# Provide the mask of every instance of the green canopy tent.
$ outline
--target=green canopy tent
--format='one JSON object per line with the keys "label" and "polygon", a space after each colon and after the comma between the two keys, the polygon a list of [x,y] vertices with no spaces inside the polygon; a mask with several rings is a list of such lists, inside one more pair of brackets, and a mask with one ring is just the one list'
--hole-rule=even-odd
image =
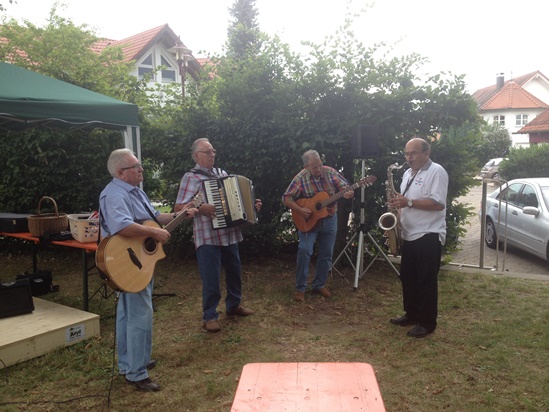
{"label": "green canopy tent", "polygon": [[52,78],[9,64],[0,62],[0,130],[19,131],[34,127],[46,127],[58,129],[66,129],[83,128],[87,129],[102,128],[120,130],[123,134],[126,147],[132,149],[141,160],[140,137],[137,114],[138,110],[137,106]]}

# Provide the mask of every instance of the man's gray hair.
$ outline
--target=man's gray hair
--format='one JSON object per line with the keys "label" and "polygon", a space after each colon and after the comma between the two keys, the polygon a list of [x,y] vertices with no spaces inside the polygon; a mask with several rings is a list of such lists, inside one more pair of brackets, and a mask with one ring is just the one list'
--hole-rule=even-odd
{"label": "man's gray hair", "polygon": [[194,156],[198,148],[199,143],[204,142],[210,143],[208,138],[197,138],[193,143],[191,147],[191,154],[194,160]]}
{"label": "man's gray hair", "polygon": [[108,170],[112,177],[117,177],[117,171],[121,168],[127,166],[126,161],[126,157],[134,155],[133,151],[127,148],[122,149],[117,149],[112,152],[109,157],[107,164]]}
{"label": "man's gray hair", "polygon": [[304,166],[307,166],[310,160],[315,159],[319,159],[320,161],[320,156],[318,152],[315,150],[307,150],[302,156],[302,161]]}

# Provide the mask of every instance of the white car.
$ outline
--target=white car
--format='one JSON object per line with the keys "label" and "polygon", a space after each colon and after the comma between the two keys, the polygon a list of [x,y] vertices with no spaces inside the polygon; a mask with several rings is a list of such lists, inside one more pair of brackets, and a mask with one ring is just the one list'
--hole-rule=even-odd
{"label": "white car", "polygon": [[512,245],[529,253],[549,261],[549,178],[526,178],[522,179],[514,179],[503,185],[487,196],[486,203],[485,242],[488,247],[495,249],[498,241],[502,243],[506,237],[508,245]]}

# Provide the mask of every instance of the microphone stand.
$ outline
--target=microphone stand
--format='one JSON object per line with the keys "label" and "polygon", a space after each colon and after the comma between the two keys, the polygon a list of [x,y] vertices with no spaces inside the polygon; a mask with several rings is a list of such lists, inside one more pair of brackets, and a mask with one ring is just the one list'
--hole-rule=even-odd
{"label": "microphone stand", "polygon": [[[335,267],[336,264],[343,255],[345,255],[355,270],[355,276],[353,288],[356,292],[358,288],[358,280],[364,276],[364,275],[380,254],[391,267],[399,278],[400,274],[387,255],[371,235],[365,228],[365,189],[364,185],[361,189],[360,218],[360,223],[358,231],[354,234],[332,265],[332,270],[336,270],[341,274]],[[365,235],[369,243],[374,246],[377,252],[373,257],[371,261],[364,270],[364,248],[365,250],[364,239]],[[356,260],[355,266],[346,250],[351,248],[357,234],[358,236],[358,246]],[[362,159],[362,173],[361,177],[365,179],[365,159]]]}

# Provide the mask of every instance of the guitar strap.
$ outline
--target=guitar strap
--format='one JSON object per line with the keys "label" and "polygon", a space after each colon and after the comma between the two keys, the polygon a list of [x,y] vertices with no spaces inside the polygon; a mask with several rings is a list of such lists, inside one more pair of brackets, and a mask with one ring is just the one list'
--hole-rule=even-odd
{"label": "guitar strap", "polygon": [[163,227],[157,219],[153,212],[151,210],[149,206],[143,199],[142,202],[143,205],[146,209],[150,215],[153,220],[161,227]]}
{"label": "guitar strap", "polygon": [[98,224],[99,222],[98,233],[97,244],[99,245],[101,241],[101,223],[102,219],[104,222],[104,219],[101,208],[99,206],[99,219]]}

